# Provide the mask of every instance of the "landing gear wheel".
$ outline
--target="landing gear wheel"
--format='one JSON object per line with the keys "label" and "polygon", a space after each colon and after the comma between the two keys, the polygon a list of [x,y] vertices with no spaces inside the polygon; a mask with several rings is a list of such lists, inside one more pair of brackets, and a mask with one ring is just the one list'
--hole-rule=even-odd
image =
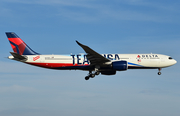
{"label": "landing gear wheel", "polygon": [[90,77],[93,78],[95,77],[95,74],[91,74]]}
{"label": "landing gear wheel", "polygon": [[87,76],[86,75],[85,80],[89,80],[89,76]]}
{"label": "landing gear wheel", "polygon": [[101,73],[99,72],[95,72],[95,75],[99,75]]}
{"label": "landing gear wheel", "polygon": [[161,75],[161,72],[158,72],[158,75]]}
{"label": "landing gear wheel", "polygon": [[160,73],[161,69],[162,68],[158,68],[159,72],[158,71],[158,75],[161,75],[161,71]]}

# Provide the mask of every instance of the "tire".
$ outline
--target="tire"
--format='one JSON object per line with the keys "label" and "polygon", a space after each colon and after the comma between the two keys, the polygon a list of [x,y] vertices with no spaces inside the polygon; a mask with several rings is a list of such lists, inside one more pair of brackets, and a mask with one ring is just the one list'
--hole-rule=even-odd
{"label": "tire", "polygon": [[158,72],[158,75],[161,75],[161,72]]}
{"label": "tire", "polygon": [[95,75],[99,75],[101,73],[99,72],[95,72]]}
{"label": "tire", "polygon": [[85,80],[89,80],[89,76],[87,76],[86,75]]}
{"label": "tire", "polygon": [[95,74],[91,74],[91,78],[94,78],[95,76]]}

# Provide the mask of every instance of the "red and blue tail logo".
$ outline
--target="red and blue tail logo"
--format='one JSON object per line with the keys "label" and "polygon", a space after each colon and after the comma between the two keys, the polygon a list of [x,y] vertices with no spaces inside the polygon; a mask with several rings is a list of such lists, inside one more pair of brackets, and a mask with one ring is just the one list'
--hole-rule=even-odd
{"label": "red and blue tail logo", "polygon": [[6,34],[13,50],[14,52],[19,54],[20,55],[36,55],[40,53],[37,53],[30,48],[25,42],[21,40],[21,38],[14,33],[12,32],[6,32]]}

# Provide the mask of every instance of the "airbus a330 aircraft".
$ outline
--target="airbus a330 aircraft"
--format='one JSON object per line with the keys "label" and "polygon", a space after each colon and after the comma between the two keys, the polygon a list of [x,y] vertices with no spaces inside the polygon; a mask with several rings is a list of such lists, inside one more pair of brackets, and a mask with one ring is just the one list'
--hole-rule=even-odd
{"label": "airbus a330 aircraft", "polygon": [[163,68],[171,66],[177,63],[178,62],[169,56],[160,54],[100,54],[93,50],[87,46],[82,44],[77,41],[76,41],[78,45],[82,47],[86,53],[87,54],[67,55],[42,55],[34,51],[18,36],[13,32],[6,32],[9,41],[14,52],[9,52],[13,55],[8,57],[10,59],[22,62],[28,64],[45,68],[63,70],[82,70],[89,71],[88,76],[85,77],[85,80],[89,80],[89,78],[93,78],[101,73],[103,75],[115,75],[117,70],[118,71],[125,71],[128,69],[157,69],[159,70],[158,75],[161,75],[161,68]]}

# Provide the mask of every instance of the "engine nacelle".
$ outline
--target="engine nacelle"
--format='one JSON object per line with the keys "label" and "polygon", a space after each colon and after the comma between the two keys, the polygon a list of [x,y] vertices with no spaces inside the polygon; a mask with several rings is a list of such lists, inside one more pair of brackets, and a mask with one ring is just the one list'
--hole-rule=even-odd
{"label": "engine nacelle", "polygon": [[109,70],[107,71],[101,71],[101,74],[104,75],[115,75],[116,74],[116,70]]}
{"label": "engine nacelle", "polygon": [[112,62],[112,67],[114,70],[123,71],[127,70],[128,67],[127,62],[128,61],[115,61],[117,62]]}

